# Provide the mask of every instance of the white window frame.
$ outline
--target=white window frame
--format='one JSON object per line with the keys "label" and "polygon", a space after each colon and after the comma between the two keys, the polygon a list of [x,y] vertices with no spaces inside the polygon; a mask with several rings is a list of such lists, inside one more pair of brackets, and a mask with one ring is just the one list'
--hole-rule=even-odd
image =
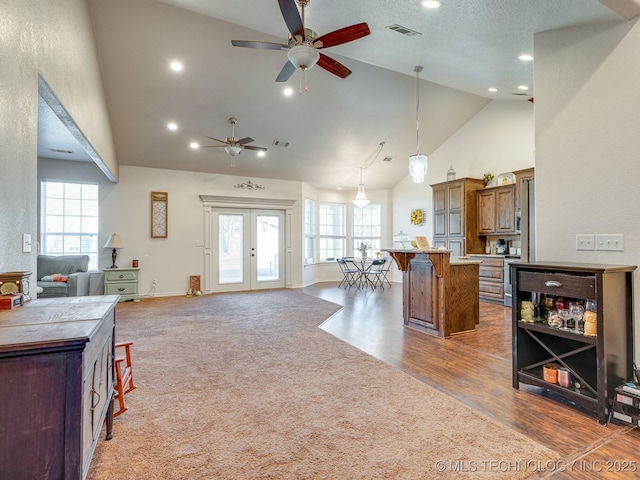
{"label": "white window frame", "polygon": [[[354,255],[361,243],[367,243],[372,246],[366,251],[368,256],[372,256],[375,252],[379,252],[381,247],[382,227],[382,205],[378,203],[371,203],[362,208],[352,205],[352,247]],[[357,220],[362,218],[362,222]]]}
{"label": "white window frame", "polygon": [[88,255],[90,259],[89,264],[89,270],[96,270],[98,266],[99,200],[99,183],[90,183],[55,181],[42,181],[40,185],[41,206],[40,219],[40,254],[47,255]]}
{"label": "white window frame", "polygon": [[317,263],[317,203],[314,199],[306,198],[304,200],[304,245],[303,247],[304,263],[306,265]]}
{"label": "white window frame", "polygon": [[[319,202],[319,209],[318,221],[319,229],[319,248],[318,250],[320,261],[334,261],[335,258],[344,257],[346,253],[346,224],[347,220],[346,215],[346,208],[345,204],[340,203]],[[329,248],[328,242],[333,243],[332,248]],[[336,223],[336,215],[338,220]]]}

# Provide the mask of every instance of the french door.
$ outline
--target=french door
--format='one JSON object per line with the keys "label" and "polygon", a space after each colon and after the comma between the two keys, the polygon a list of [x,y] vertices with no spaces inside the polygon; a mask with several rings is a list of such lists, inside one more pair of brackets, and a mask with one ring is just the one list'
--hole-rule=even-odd
{"label": "french door", "polygon": [[214,292],[252,290],[274,288],[283,288],[285,284],[284,265],[284,210],[274,210],[213,208],[211,218],[211,251],[208,284]]}

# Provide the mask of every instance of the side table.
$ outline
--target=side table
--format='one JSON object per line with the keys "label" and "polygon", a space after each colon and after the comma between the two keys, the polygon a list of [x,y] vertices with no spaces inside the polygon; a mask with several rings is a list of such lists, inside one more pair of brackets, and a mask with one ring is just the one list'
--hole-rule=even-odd
{"label": "side table", "polygon": [[105,295],[120,295],[120,302],[129,301],[140,302],[139,288],[138,290],[139,280],[139,268],[109,268],[103,270],[104,274],[104,291]]}

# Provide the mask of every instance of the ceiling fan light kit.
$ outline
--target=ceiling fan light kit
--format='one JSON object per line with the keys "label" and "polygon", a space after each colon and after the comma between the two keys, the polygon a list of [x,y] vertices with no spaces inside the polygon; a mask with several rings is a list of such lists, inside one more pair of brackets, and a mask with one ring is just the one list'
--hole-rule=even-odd
{"label": "ceiling fan light kit", "polygon": [[234,146],[228,146],[224,147],[225,152],[231,156],[234,157],[240,153],[242,149],[240,148],[242,147]]}
{"label": "ceiling fan light kit", "polygon": [[288,51],[287,56],[289,60],[294,66],[296,69],[304,71],[311,69],[318,61],[320,57],[320,53],[313,47],[306,45],[298,45],[293,47]]}

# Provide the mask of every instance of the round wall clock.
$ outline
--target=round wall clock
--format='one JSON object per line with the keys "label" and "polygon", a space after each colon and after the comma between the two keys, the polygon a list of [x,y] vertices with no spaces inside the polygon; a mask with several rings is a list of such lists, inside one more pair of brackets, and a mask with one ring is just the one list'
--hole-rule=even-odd
{"label": "round wall clock", "polygon": [[411,211],[411,223],[414,225],[422,225],[424,222],[424,214],[423,210],[415,209]]}

